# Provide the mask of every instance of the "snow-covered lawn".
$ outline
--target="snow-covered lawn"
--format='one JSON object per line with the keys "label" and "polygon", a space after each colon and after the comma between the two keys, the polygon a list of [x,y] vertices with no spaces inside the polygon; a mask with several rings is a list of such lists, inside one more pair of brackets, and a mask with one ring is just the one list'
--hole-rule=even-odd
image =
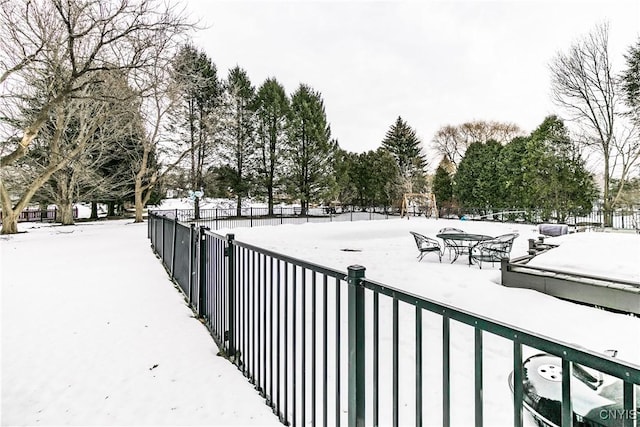
{"label": "snow-covered lawn", "polygon": [[146,236],[147,224],[133,224],[130,220],[80,224],[68,227],[20,223],[20,230],[28,232],[0,239],[2,294],[2,388],[1,425],[281,425],[264,401],[236,368],[217,354],[217,348],[203,325],[194,318],[151,250]]}
{"label": "snow-covered lawn", "polygon": [[[2,425],[280,425],[264,401],[236,368],[216,354],[217,349],[203,325],[194,318],[149,247],[146,224],[133,224],[129,221],[105,221],[65,227],[21,223],[22,234],[0,239],[2,294]],[[343,223],[291,225],[233,229],[236,239],[343,271],[350,265],[363,264],[370,279],[555,338],[598,351],[618,349],[618,357],[640,365],[640,319],[573,304],[529,290],[502,288],[498,266],[469,267],[462,256],[454,265],[431,254],[417,263],[417,251],[409,230],[432,236],[442,227],[455,226],[468,232],[495,235],[518,231],[512,257],[527,253],[527,239],[538,237],[535,226],[452,220],[413,219]],[[564,245],[548,253],[548,264],[540,257],[541,265],[640,280],[640,236],[632,234],[581,233],[550,239]],[[509,425],[512,414],[507,378],[512,365],[512,348],[505,339],[485,338],[485,426]],[[453,425],[463,426],[472,424],[472,342],[473,332],[452,325],[452,379]],[[425,423],[439,423],[439,381],[431,390],[425,389],[425,405],[433,414]],[[413,401],[411,369],[402,368],[401,403]],[[400,316],[407,342],[413,342],[413,311]],[[440,369],[437,351],[425,354],[425,376]],[[435,343],[441,325],[425,315],[425,335]],[[390,325],[381,325],[381,341],[389,349]],[[387,383],[390,369],[381,369],[381,384]],[[402,354],[401,359],[410,368],[412,354]],[[382,411],[381,425],[388,425],[388,413]],[[413,423],[410,415],[400,419],[402,425]],[[381,317],[388,310],[381,299]]]}
{"label": "snow-covered lawn", "polygon": [[[640,366],[640,319],[563,301],[531,290],[506,288],[500,285],[499,265],[484,264],[482,269],[468,265],[466,256],[462,256],[452,265],[446,254],[440,264],[436,255],[427,254],[420,263],[416,258],[418,252],[409,230],[433,237],[444,227],[458,227],[468,232],[495,236],[513,232],[519,233],[512,252],[513,257],[525,255],[528,249],[528,239],[538,237],[537,227],[530,225],[421,218],[346,223],[289,225],[273,227],[232,229],[236,239],[304,260],[344,271],[351,265],[365,265],[367,277],[378,282],[534,332],[600,352],[610,349],[618,349],[618,357]],[[632,233],[577,233],[545,240],[562,244],[538,259],[537,265],[597,275],[604,275],[640,282],[640,236]],[[513,351],[511,342],[485,333],[484,344],[484,406],[485,426],[507,426],[512,424],[512,397],[506,380],[513,365]],[[454,322],[451,327],[451,343],[452,425],[465,426],[473,424],[473,329]],[[441,322],[438,316],[426,313],[423,317],[424,408],[427,425],[441,425]],[[400,424],[414,424],[415,349],[415,310],[410,305],[400,304]],[[380,298],[380,339],[381,425],[391,424],[391,302],[389,298]],[[371,375],[371,351],[368,347],[367,376]],[[371,325],[367,321],[367,345],[371,345]],[[540,351],[525,348],[525,357]],[[218,230],[222,234],[232,230]]]}

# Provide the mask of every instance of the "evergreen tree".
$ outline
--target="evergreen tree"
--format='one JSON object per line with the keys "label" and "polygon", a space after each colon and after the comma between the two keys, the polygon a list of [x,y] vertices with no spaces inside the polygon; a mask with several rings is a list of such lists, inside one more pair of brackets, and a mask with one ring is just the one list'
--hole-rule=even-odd
{"label": "evergreen tree", "polygon": [[447,156],[444,156],[437,168],[434,177],[433,177],[432,192],[435,196],[439,206],[451,206],[453,199],[453,181],[451,171],[455,166],[448,160]]}
{"label": "evergreen tree", "polygon": [[576,146],[570,139],[568,131],[561,120],[555,116],[548,116],[543,122],[532,134],[527,145],[527,155],[525,159],[524,177],[530,196],[530,204],[542,210],[543,218],[554,216],[562,222],[569,212],[586,212],[590,211],[597,192],[592,176],[588,172]]}
{"label": "evergreen tree", "polygon": [[[204,186],[203,176],[204,166],[210,159],[217,122],[216,109],[219,103],[220,89],[216,66],[206,54],[191,45],[186,45],[179,52],[173,62],[173,79],[179,89],[178,95],[181,101],[176,106],[171,115],[171,129],[190,150],[189,185],[189,190],[202,190]],[[199,197],[195,198],[195,217],[199,219]]]}
{"label": "evergreen tree", "polygon": [[222,166],[228,166],[228,171],[233,171],[232,175],[226,174],[228,187],[236,199],[237,216],[241,215],[242,198],[247,197],[252,187],[253,171],[255,170],[256,150],[254,138],[254,115],[252,109],[255,91],[245,70],[237,66],[229,72],[225,87],[225,95],[224,105],[226,118],[225,123],[226,134],[223,138],[219,153],[222,161]]}
{"label": "evergreen tree", "polygon": [[421,148],[421,142],[417,136],[415,131],[399,116],[396,121],[387,132],[381,146],[388,151],[395,159],[404,182],[405,188],[404,192],[421,192],[424,190],[425,178],[425,170],[427,163]]}
{"label": "evergreen tree", "polygon": [[525,208],[533,208],[534,205],[531,200],[529,188],[524,179],[524,164],[527,153],[527,144],[530,137],[517,137],[504,146],[500,153],[497,166],[498,177],[499,181],[501,208],[509,210],[517,210]]}
{"label": "evergreen tree", "polygon": [[358,154],[354,153],[338,148],[335,153],[333,166],[335,179],[335,186],[333,199],[337,199],[342,205],[349,205],[353,204],[356,198],[356,189],[354,184],[351,180],[352,172],[350,171],[354,168],[358,158]]}
{"label": "evergreen tree", "polygon": [[257,117],[258,167],[257,171],[259,183],[256,188],[258,192],[266,194],[269,214],[273,214],[274,193],[281,170],[282,164],[280,155],[286,134],[286,121],[289,110],[289,100],[283,87],[274,77],[265,81],[257,91],[253,108]]}
{"label": "evergreen tree", "polygon": [[625,56],[627,67],[623,72],[621,78],[622,94],[625,104],[629,108],[629,112],[635,122],[636,126],[640,126],[640,37],[633,46],[630,47],[628,52]]}
{"label": "evergreen tree", "polygon": [[373,197],[372,204],[377,205],[389,206],[402,197],[402,190],[403,192],[401,173],[393,156],[385,149],[380,148],[372,154],[372,164],[371,168],[374,173],[373,193]]}
{"label": "evergreen tree", "polygon": [[490,141],[485,144],[479,143],[472,143],[468,148],[464,157],[460,163],[454,179],[454,193],[461,204],[466,207],[479,208],[483,211],[495,207],[499,206],[499,194],[500,190],[497,169],[497,163],[502,146],[497,141]]}
{"label": "evergreen tree", "polygon": [[302,83],[291,98],[291,106],[288,123],[286,157],[287,161],[288,177],[287,181],[289,194],[300,200],[302,214],[307,214],[310,201],[321,199],[329,196],[334,184],[333,167],[333,156],[338,148],[336,142],[330,140],[330,127],[327,122],[324,104],[320,93],[315,91]]}

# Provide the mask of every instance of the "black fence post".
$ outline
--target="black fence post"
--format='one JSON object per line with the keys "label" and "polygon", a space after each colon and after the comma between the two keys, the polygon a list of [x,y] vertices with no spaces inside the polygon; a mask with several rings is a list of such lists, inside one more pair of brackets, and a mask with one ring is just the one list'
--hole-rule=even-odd
{"label": "black fence post", "polygon": [[175,279],[174,268],[175,270],[176,248],[176,244],[177,228],[178,224],[177,215],[177,209],[176,212],[176,216],[173,222],[173,232],[172,247],[171,268],[171,275],[172,279]]}
{"label": "black fence post", "polygon": [[348,356],[348,427],[365,426],[365,325],[364,288],[362,284],[365,274],[365,266],[354,265],[348,267]]}
{"label": "black fence post", "polygon": [[164,244],[165,238],[164,234],[165,226],[164,228],[165,220],[165,216],[163,215],[161,216],[162,220],[160,225],[161,227],[161,234],[160,232],[161,239],[161,243],[160,245],[161,251],[159,251],[159,254],[164,265]]}
{"label": "black fence post", "polygon": [[189,286],[188,297],[189,305],[193,307],[192,289],[193,289],[194,280],[196,273],[194,269],[195,249],[195,245],[194,238],[196,237],[195,228],[195,224],[191,223],[189,233]]}
{"label": "black fence post", "polygon": [[204,309],[206,282],[206,255],[205,233],[206,227],[199,225],[198,240],[198,313],[199,317],[203,317],[204,313]]}
{"label": "black fence post", "polygon": [[230,357],[235,355],[235,308],[235,256],[233,243],[235,236],[234,234],[226,234],[227,241],[226,254],[227,259],[228,287],[228,313],[229,317],[228,322],[228,329],[227,334],[228,346],[227,355]]}

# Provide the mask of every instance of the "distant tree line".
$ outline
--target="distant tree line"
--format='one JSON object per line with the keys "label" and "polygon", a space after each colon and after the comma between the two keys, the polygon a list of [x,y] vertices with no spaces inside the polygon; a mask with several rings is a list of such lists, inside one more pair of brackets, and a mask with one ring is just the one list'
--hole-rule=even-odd
{"label": "distant tree line", "polygon": [[[73,224],[72,205],[78,201],[92,202],[94,218],[98,203],[108,204],[110,215],[127,202],[134,204],[136,221],[142,221],[143,206],[159,200],[166,189],[180,189],[183,196],[191,194],[198,213],[201,196],[234,198],[239,214],[242,200],[249,197],[265,200],[271,213],[276,202],[298,202],[304,215],[312,204],[393,205],[406,193],[436,192],[438,202],[488,208],[535,207],[557,212],[589,208],[597,192],[581,156],[583,150],[597,150],[604,158],[604,203],[608,210],[620,203],[640,154],[638,135],[639,43],[631,47],[626,57],[627,67],[621,76],[612,75],[607,56],[607,30],[602,28],[557,59],[552,66],[554,96],[562,107],[579,106],[573,117],[583,124],[584,134],[572,138],[558,117],[550,117],[528,137],[514,124],[478,121],[440,128],[431,143],[445,158],[433,177],[428,177],[426,157],[416,131],[400,116],[391,124],[378,149],[358,154],[343,150],[332,134],[321,92],[301,83],[290,95],[274,76],[255,86],[244,69],[237,66],[221,77],[214,62],[204,51],[191,44],[189,34],[195,27],[170,4],[155,0],[52,0],[48,2],[0,2],[0,205],[2,209],[2,233],[17,233],[17,215],[32,203],[57,205],[60,223]],[[582,78],[583,85],[595,85],[582,97],[572,83]],[[596,105],[591,112],[583,105]]]}
{"label": "distant tree line", "polygon": [[538,211],[545,219],[552,216],[563,219],[570,213],[590,213],[598,194],[593,175],[587,170],[576,143],[572,141],[563,122],[557,116],[549,116],[530,136],[518,136],[503,145],[494,140],[484,142],[474,142],[469,145],[457,168],[453,168],[449,159],[445,156],[435,172],[433,188],[440,205],[444,207],[457,207],[478,208],[483,214],[498,210],[511,211],[519,210]]}

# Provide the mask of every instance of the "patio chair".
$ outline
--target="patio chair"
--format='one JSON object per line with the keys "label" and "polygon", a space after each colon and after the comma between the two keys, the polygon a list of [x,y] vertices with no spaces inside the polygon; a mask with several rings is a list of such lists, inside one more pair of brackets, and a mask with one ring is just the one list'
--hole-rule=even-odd
{"label": "patio chair", "polygon": [[492,264],[501,262],[501,258],[509,258],[512,249],[513,241],[520,235],[516,233],[510,233],[493,238],[493,239],[482,241],[471,247],[469,254],[471,264],[472,261],[477,261],[481,270],[483,262],[491,262]]}
{"label": "patio chair", "polygon": [[[443,252],[448,249],[449,256],[449,260],[451,260],[451,253],[456,251],[456,247],[450,243],[454,243],[446,238],[445,240],[443,240],[444,245]],[[451,227],[446,227],[439,230],[438,234],[451,233],[465,233],[465,231],[457,228]]]}
{"label": "patio chair", "polygon": [[436,240],[415,232],[410,232],[413,236],[415,240],[418,250],[419,250],[418,261],[421,261],[424,256],[428,253],[437,253],[441,263],[442,249],[439,242]]}

